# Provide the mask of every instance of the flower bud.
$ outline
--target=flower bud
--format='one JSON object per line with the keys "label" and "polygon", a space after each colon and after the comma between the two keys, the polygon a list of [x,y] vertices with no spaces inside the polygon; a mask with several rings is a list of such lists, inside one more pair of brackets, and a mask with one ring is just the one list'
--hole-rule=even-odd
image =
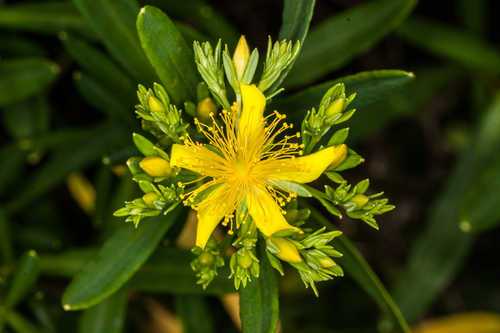
{"label": "flower bud", "polygon": [[327,269],[332,267],[336,265],[336,263],[330,258],[326,256],[320,259],[319,260],[319,264],[320,264],[322,268]]}
{"label": "flower bud", "polygon": [[334,147],[333,153],[332,154],[334,155],[331,163],[329,167],[330,168],[334,168],[338,166],[344,161],[347,156],[348,151],[347,146],[348,145],[342,144],[339,145]]}
{"label": "flower bud", "polygon": [[165,110],[163,105],[160,100],[153,96],[150,96],[148,99],[148,106],[151,112],[164,112]]}
{"label": "flower bud", "polygon": [[246,251],[241,254],[238,254],[237,261],[239,266],[245,269],[246,269],[250,268],[253,262],[253,260],[250,254]]}
{"label": "flower bud", "polygon": [[297,263],[303,261],[298,250],[294,244],[290,241],[284,238],[271,238],[272,243],[277,247],[279,251],[276,256],[282,260],[292,263]]}
{"label": "flower bud", "polygon": [[250,56],[250,52],[249,47],[246,40],[244,36],[242,35],[239,40],[233,55],[233,63],[235,67],[238,80],[242,77],[248,62]]}
{"label": "flower bud", "polygon": [[210,119],[210,114],[214,114],[217,110],[216,106],[212,99],[209,97],[205,98],[199,102],[196,108],[196,113],[199,118],[203,121],[206,121]]}
{"label": "flower bud", "polygon": [[344,109],[346,101],[346,99],[341,97],[333,101],[329,106],[326,111],[326,115],[329,117],[333,117],[334,116],[337,114],[341,113]]}
{"label": "flower bud", "polygon": [[170,165],[168,161],[160,157],[156,156],[152,156],[148,157],[144,157],[139,164],[142,170],[152,177],[166,177],[171,174],[171,170]]}
{"label": "flower bud", "polygon": [[160,197],[154,192],[148,192],[150,193],[146,193],[142,198],[144,202],[147,206],[153,206],[154,202]]}
{"label": "flower bud", "polygon": [[214,257],[211,253],[207,252],[203,252],[198,258],[200,263],[205,266],[209,266],[213,263],[215,258]]}
{"label": "flower bud", "polygon": [[352,202],[356,204],[356,206],[360,208],[367,204],[369,200],[369,199],[366,195],[362,194],[356,194],[351,200]]}

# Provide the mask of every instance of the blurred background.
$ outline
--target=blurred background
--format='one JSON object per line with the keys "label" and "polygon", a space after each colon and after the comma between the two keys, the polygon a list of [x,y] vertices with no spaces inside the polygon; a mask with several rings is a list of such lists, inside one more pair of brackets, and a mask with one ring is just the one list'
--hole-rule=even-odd
{"label": "blurred background", "polygon": [[[390,0],[317,0],[310,28],[301,56],[284,84],[286,91],[274,101],[281,112],[298,113],[319,103],[318,87],[325,82],[368,71],[394,69],[405,72],[380,72],[363,83],[346,81],[347,91],[358,91],[359,108],[350,124],[350,143],[367,161],[345,177],[354,181],[369,177],[373,188],[383,190],[398,208],[379,219],[380,231],[376,232],[356,220],[336,223],[356,245],[417,333],[500,332],[500,266],[496,257],[500,250],[500,77],[500,34],[496,14],[500,13],[500,2],[491,0],[420,1]],[[69,280],[115,230],[125,223],[111,215],[124,201],[138,196],[136,185],[128,177],[123,163],[134,151],[130,134],[140,127],[133,114],[136,84],[151,82],[151,69],[145,65],[135,31],[135,19],[140,5],[155,4],[173,18],[187,41],[224,39],[232,50],[239,35],[244,33],[251,46],[265,50],[268,34],[277,39],[282,22],[283,2],[276,0],[230,1],[187,0],[113,1],[0,1],[0,331],[12,332],[180,332],[179,323],[184,323],[184,332],[202,332],[188,325],[195,318],[210,323],[211,332],[235,332],[234,299],[178,295],[173,287],[161,287],[161,277],[149,279],[154,286],[115,298],[109,307],[81,312],[63,312],[60,299]],[[280,312],[282,332],[390,332],[395,328],[374,297],[349,276],[320,286],[319,299],[303,288],[299,278],[292,273],[281,279]],[[114,326],[105,326],[110,316],[116,320]]]}

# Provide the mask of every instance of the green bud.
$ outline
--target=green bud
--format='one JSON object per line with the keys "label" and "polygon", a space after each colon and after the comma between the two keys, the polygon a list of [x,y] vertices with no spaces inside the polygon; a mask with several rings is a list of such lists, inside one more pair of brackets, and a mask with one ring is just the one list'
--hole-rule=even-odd
{"label": "green bud", "polygon": [[351,200],[352,202],[356,204],[356,206],[360,208],[364,206],[368,203],[369,199],[366,195],[362,194],[356,194]]}
{"label": "green bud", "polygon": [[326,113],[326,116],[331,117],[332,117],[342,112],[344,109],[346,103],[346,99],[342,97],[333,101],[327,109],[325,113]]}

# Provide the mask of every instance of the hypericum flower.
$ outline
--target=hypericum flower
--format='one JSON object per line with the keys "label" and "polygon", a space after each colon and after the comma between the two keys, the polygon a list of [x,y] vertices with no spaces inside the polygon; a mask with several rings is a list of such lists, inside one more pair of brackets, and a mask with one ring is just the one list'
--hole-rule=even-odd
{"label": "hypericum flower", "polygon": [[[256,86],[241,84],[241,106],[235,103],[230,110],[223,110],[220,114],[220,122],[212,115],[212,123],[208,126],[196,120],[198,130],[208,139],[208,144],[197,143],[189,137],[184,138],[183,144],[173,144],[170,165],[193,171],[201,176],[197,181],[178,185],[187,186],[205,181],[202,185],[187,190],[183,197],[184,203],[197,211],[198,222],[196,240],[196,245],[203,248],[214,230],[222,220],[224,225],[230,224],[230,231],[239,227],[236,221],[245,221],[248,214],[261,232],[268,237],[279,231],[288,230],[301,231],[286,221],[282,207],[298,194],[283,186],[284,182],[305,183],[315,181],[336,158],[335,147],[329,147],[309,155],[301,157],[303,146],[295,141],[300,135],[285,135],[284,132],[293,126],[283,121],[285,117],[275,111],[269,116],[264,116],[266,98]],[[241,219],[235,219],[235,211],[243,215]]]}

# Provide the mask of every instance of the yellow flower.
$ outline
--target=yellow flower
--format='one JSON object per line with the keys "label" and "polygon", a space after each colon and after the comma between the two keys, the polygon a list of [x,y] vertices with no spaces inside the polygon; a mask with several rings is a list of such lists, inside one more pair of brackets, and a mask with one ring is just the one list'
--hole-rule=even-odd
{"label": "yellow flower", "polygon": [[195,182],[178,185],[188,186],[202,180],[207,180],[204,184],[194,189],[189,189],[183,197],[184,203],[197,211],[198,222],[196,240],[196,245],[203,248],[217,225],[223,220],[223,225],[230,224],[231,232],[236,226],[234,216],[235,211],[243,211],[250,216],[257,227],[264,235],[270,236],[279,231],[286,230],[300,230],[292,226],[286,221],[282,207],[297,194],[277,187],[280,181],[303,183],[311,182],[318,178],[332,162],[334,155],[334,148],[330,147],[304,157],[298,157],[302,152],[303,146],[293,141],[300,135],[284,135],[284,131],[293,127],[282,120],[286,117],[277,112],[265,117],[264,113],[266,98],[255,85],[241,85],[242,108],[235,104],[230,110],[225,110],[220,113],[222,124],[213,117],[211,126],[196,121],[199,131],[209,140],[207,145],[192,141],[188,136],[182,144],[173,145],[171,155],[171,165],[198,173],[202,176]]}

